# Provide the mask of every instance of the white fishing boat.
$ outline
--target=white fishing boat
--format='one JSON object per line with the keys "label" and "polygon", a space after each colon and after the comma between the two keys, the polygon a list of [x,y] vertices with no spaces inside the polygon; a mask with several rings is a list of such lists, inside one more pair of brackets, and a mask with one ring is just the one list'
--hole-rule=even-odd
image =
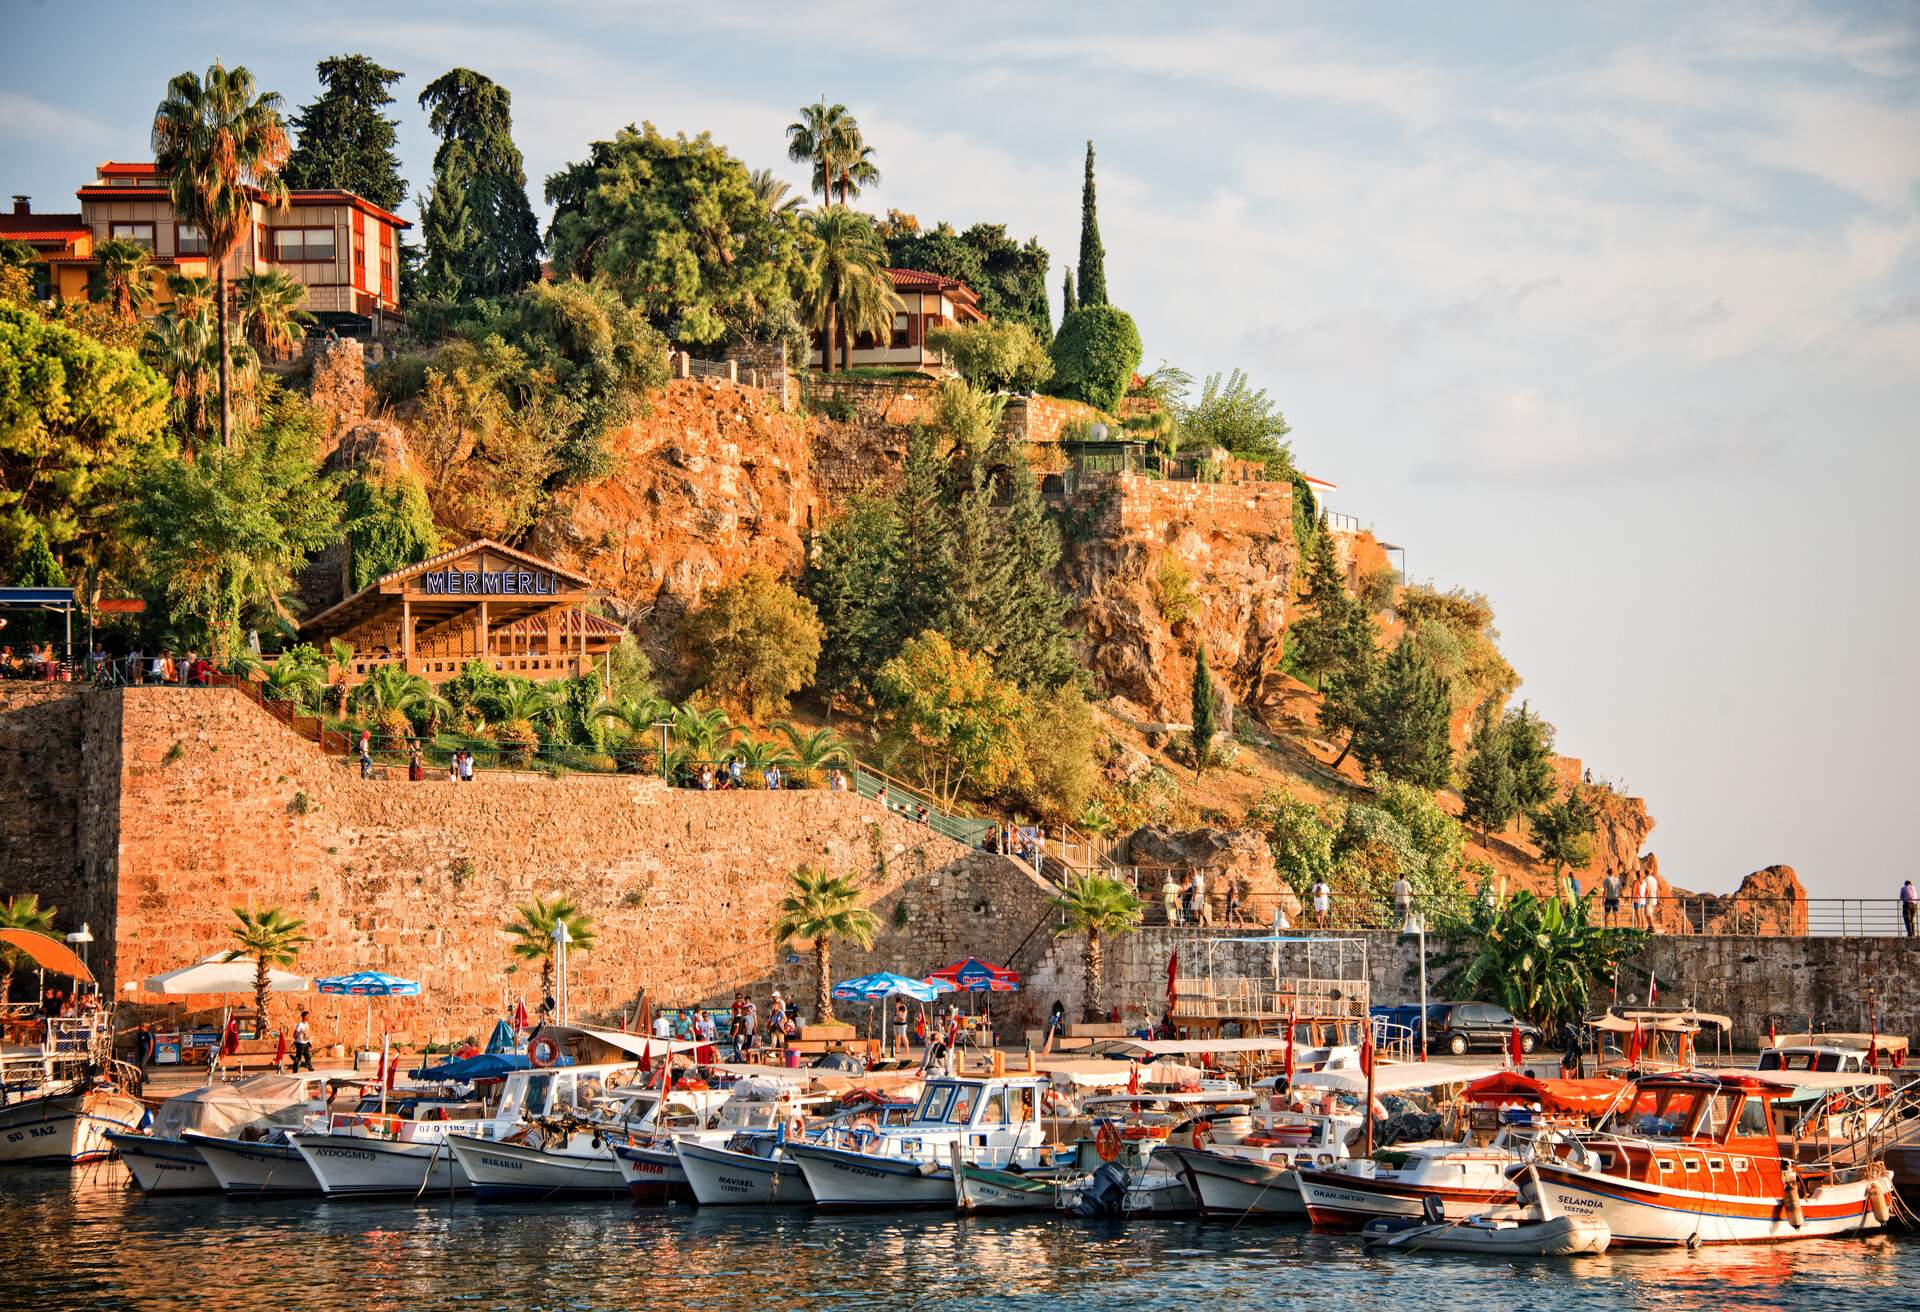
{"label": "white fishing boat", "polygon": [[1102,1125],[1091,1140],[1080,1143],[1079,1173],[1059,1189],[1060,1209],[1088,1216],[1172,1216],[1193,1214],[1195,1199],[1176,1160],[1161,1151],[1171,1142],[1190,1144],[1194,1128],[1245,1113],[1258,1095],[1246,1089],[1218,1088],[1191,1090],[1143,1090],[1137,1093],[1098,1095],[1080,1100],[1081,1113]]}
{"label": "white fishing boat", "polygon": [[1538,1219],[1480,1215],[1451,1221],[1409,1224],[1380,1218],[1367,1224],[1361,1231],[1362,1242],[1369,1251],[1407,1253],[1430,1251],[1476,1254],[1506,1258],[1593,1255],[1607,1252],[1612,1237],[1604,1222],[1567,1216]]}
{"label": "white fishing boat", "polygon": [[847,1133],[842,1144],[788,1142],[784,1151],[802,1170],[817,1206],[829,1209],[953,1206],[954,1195],[949,1163],[952,1145],[959,1143],[969,1163],[1000,1169],[1039,1170],[1070,1164],[1074,1151],[1045,1145],[1039,1113],[1045,1082],[1038,1077],[960,1078],[929,1079],[907,1125],[900,1127],[864,1127]]}
{"label": "white fishing boat", "polygon": [[663,1099],[658,1089],[628,1086],[600,1095],[591,1088],[591,1076],[575,1093],[559,1087],[555,1096],[561,1106],[586,1106],[555,1118],[530,1116],[517,1129],[498,1137],[452,1137],[449,1144],[478,1199],[485,1201],[508,1199],[527,1200],[617,1196],[629,1191],[613,1149],[677,1128],[690,1129],[704,1125],[710,1109],[727,1095],[707,1090],[675,1089]]}
{"label": "white fishing boat", "polygon": [[148,1122],[147,1107],[126,1090],[137,1074],[110,1059],[108,1022],[105,1012],[81,1017],[52,1017],[38,1023],[39,1042],[0,1046],[0,1165],[78,1165],[102,1160],[113,1155],[112,1133],[137,1131]]}
{"label": "white fishing boat", "polygon": [[702,1207],[813,1205],[814,1197],[798,1164],[784,1153],[784,1137],[778,1134],[741,1134],[720,1145],[685,1139],[675,1142],[675,1151],[692,1197]]}
{"label": "white fishing boat", "polygon": [[155,1113],[147,1133],[116,1132],[108,1136],[141,1191],[152,1193],[208,1192],[223,1188],[207,1160],[202,1145],[265,1139],[298,1128],[315,1115],[325,1113],[332,1095],[344,1084],[359,1082],[350,1070],[293,1075],[265,1073],[230,1083],[210,1084],[166,1100]]}
{"label": "white fishing boat", "polygon": [[1172,1144],[1160,1150],[1182,1174],[1202,1216],[1255,1217],[1304,1217],[1306,1213],[1295,1172],[1302,1167],[1328,1166],[1347,1157],[1347,1136],[1363,1124],[1358,1114],[1325,1114],[1288,1111],[1254,1112],[1246,1129],[1224,1125],[1205,1137],[1197,1135],[1191,1146]]}

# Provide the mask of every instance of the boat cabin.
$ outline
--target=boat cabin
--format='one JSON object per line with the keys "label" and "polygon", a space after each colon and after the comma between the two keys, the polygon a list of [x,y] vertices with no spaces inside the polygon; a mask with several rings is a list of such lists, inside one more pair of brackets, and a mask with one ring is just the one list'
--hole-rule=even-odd
{"label": "boat cabin", "polygon": [[1857,1073],[1876,1067],[1881,1069],[1904,1065],[1909,1041],[1903,1037],[1872,1034],[1834,1034],[1782,1035],[1760,1053],[1757,1068],[1764,1071],[1842,1073]]}
{"label": "boat cabin", "polygon": [[1780,1160],[1772,1104],[1787,1091],[1750,1077],[1722,1075],[1717,1077],[1676,1074],[1643,1078],[1591,1136],[1581,1136],[1580,1143],[1602,1172],[1650,1184],[1695,1192],[1776,1197],[1781,1187]]}
{"label": "boat cabin", "polygon": [[971,1130],[1011,1132],[1038,1123],[1045,1082],[1039,1079],[1019,1080],[985,1080],[944,1079],[928,1081],[906,1127],[908,1132]]}

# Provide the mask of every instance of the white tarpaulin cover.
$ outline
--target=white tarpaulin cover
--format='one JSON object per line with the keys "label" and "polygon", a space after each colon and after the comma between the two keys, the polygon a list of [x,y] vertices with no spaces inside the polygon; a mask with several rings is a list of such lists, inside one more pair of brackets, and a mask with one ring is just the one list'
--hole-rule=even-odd
{"label": "white tarpaulin cover", "polygon": [[245,1127],[275,1128],[297,1126],[306,1115],[305,1082],[296,1077],[265,1074],[234,1083],[207,1086],[167,1100],[155,1114],[152,1133],[156,1138],[178,1138],[187,1130],[214,1137],[233,1138]]}
{"label": "white tarpaulin cover", "polygon": [[[1173,1056],[1251,1052],[1281,1052],[1287,1047],[1287,1039],[1281,1035],[1263,1037],[1177,1040],[1146,1040],[1131,1038],[1112,1041],[1114,1046],[1130,1048],[1150,1056]],[[1309,1045],[1301,1044],[1302,1051]]]}
{"label": "white tarpaulin cover", "polygon": [[[196,995],[237,994],[250,996],[254,993],[257,964],[253,959],[242,958],[231,962],[223,961],[224,953],[215,953],[196,963],[147,978],[139,986],[146,992],[168,995]],[[310,986],[308,978],[270,967],[268,974],[268,992],[306,992]]]}
{"label": "white tarpaulin cover", "polygon": [[[1377,1094],[1456,1083],[1469,1083],[1490,1073],[1488,1067],[1446,1062],[1382,1063],[1376,1065],[1373,1086]],[[1368,1081],[1364,1071],[1356,1067],[1299,1073],[1292,1082],[1298,1087],[1323,1088],[1340,1092],[1364,1095]]]}
{"label": "white tarpaulin cover", "polygon": [[1873,1087],[1889,1085],[1891,1080],[1889,1076],[1860,1071],[1850,1072],[1833,1072],[1778,1070],[1760,1070],[1752,1068],[1703,1068],[1698,1068],[1701,1074],[1746,1076],[1777,1086],[1819,1091],[1860,1087]]}

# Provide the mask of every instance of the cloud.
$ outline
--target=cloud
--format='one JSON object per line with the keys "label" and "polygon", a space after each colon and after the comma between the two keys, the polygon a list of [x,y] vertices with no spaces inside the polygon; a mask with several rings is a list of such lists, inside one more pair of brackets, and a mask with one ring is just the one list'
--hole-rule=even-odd
{"label": "cloud", "polygon": [[117,134],[109,130],[105,124],[85,114],[11,91],[0,90],[0,137],[29,141],[42,141],[48,138],[64,140],[89,147],[113,140]]}

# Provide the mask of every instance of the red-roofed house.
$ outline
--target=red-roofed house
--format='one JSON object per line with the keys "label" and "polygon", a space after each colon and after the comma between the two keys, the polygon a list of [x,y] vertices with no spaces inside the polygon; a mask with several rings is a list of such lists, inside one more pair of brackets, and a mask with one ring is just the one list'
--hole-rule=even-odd
{"label": "red-roofed house", "polygon": [[[91,232],[78,213],[34,213],[29,196],[13,195],[11,213],[0,214],[0,241],[21,242],[31,247],[41,261],[34,269],[35,295],[47,300],[56,294],[55,267],[51,262],[57,258],[84,257],[90,254]],[[80,281],[79,294],[85,296],[85,278]]]}
{"label": "red-roofed house", "polygon": [[[941,354],[926,347],[926,332],[945,324],[985,320],[977,294],[962,281],[916,270],[890,268],[888,272],[898,304],[889,340],[883,342],[863,333],[853,342],[852,365],[914,369],[934,373],[946,368]],[[817,369],[822,367],[821,334],[815,333],[810,363]]]}
{"label": "red-roofed house", "polygon": [[[285,208],[275,209],[256,201],[250,233],[226,262],[229,281],[247,272],[280,269],[308,288],[304,308],[326,326],[350,333],[377,332],[384,322],[399,318],[398,236],[410,223],[352,192],[334,189],[290,190]],[[78,221],[72,246],[48,257],[52,295],[62,299],[84,299],[97,245],[109,240],[131,240],[151,250],[156,268],[156,308],[171,299],[165,285],[167,274],[210,276],[203,238],[175,215],[162,175],[153,163],[108,161],[97,166],[95,181],[78,189],[81,214],[33,217]]]}

